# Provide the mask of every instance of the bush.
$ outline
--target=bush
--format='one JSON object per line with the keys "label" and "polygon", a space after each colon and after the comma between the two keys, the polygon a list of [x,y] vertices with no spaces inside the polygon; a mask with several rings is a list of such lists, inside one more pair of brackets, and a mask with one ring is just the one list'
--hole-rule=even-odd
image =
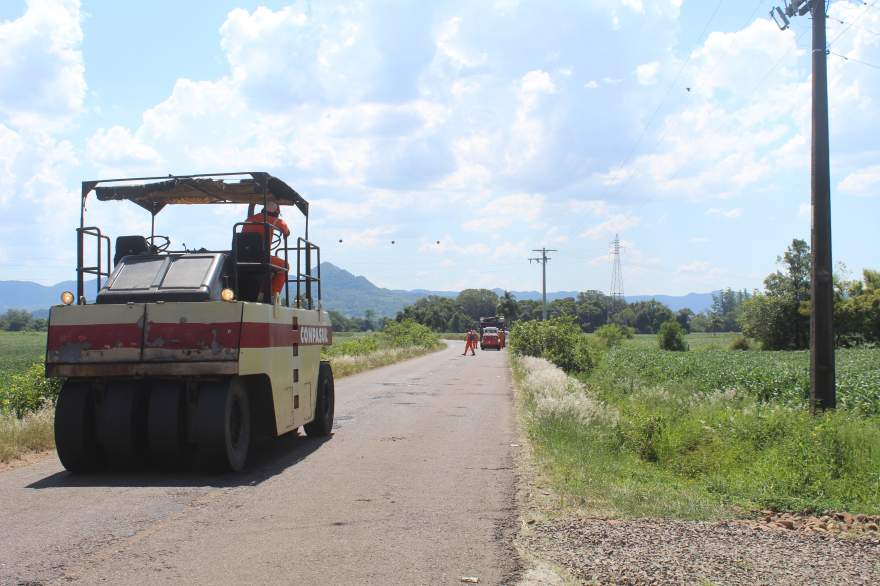
{"label": "bush", "polygon": [[664,350],[675,351],[686,351],[688,348],[684,340],[684,331],[678,321],[674,320],[670,320],[663,323],[658,334],[659,347]]}
{"label": "bush", "polygon": [[545,359],[568,372],[589,372],[593,367],[594,363],[588,339],[582,334],[579,326],[569,315],[544,321],[521,321],[514,324],[510,337],[510,348],[513,353],[523,356],[531,356]]}
{"label": "bush", "polygon": [[335,343],[324,351],[324,357],[355,356],[366,356],[386,349],[419,348],[433,349],[441,346],[440,337],[428,327],[408,319],[399,322],[395,321],[387,322],[382,332],[368,334],[348,339]]}
{"label": "bush", "polygon": [[381,333],[381,335],[389,346],[394,347],[433,347],[440,344],[439,336],[430,328],[420,324],[410,319],[406,319],[401,321],[389,321]]}
{"label": "bush", "polygon": [[45,378],[44,373],[44,364],[40,362],[32,365],[26,370],[13,375],[10,381],[4,388],[0,388],[0,412],[13,413],[18,417],[22,417],[26,414],[37,411],[45,404],[53,404],[58,395],[63,381],[57,378]]}
{"label": "bush", "polygon": [[751,345],[747,338],[743,336],[739,335],[734,338],[729,345],[729,349],[733,351],[736,350],[741,350],[745,351],[751,349]]}
{"label": "bush", "polygon": [[619,345],[625,337],[627,337],[621,327],[615,324],[606,324],[596,329],[595,336],[602,340],[607,347],[610,348]]}
{"label": "bush", "polygon": [[328,356],[362,356],[370,354],[380,349],[378,337],[376,334],[370,334],[348,339],[346,339],[339,342],[335,342],[323,352]]}

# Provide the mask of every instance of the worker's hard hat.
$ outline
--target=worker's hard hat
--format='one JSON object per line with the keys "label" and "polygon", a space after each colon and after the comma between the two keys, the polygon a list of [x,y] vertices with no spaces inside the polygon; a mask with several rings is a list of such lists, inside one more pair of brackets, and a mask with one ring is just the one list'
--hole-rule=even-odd
{"label": "worker's hard hat", "polygon": [[280,211],[277,202],[273,201],[268,201],[264,207],[264,212],[272,214],[278,214]]}

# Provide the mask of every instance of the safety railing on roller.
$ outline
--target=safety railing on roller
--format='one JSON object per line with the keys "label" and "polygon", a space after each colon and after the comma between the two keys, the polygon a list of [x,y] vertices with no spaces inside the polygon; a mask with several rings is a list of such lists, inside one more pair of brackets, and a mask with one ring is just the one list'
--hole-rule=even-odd
{"label": "safety railing on roller", "polygon": [[[297,237],[296,247],[286,247],[285,251],[296,255],[296,270],[294,278],[288,278],[287,293],[290,294],[290,286],[295,284],[294,307],[310,309],[320,308],[322,296],[321,289],[321,268],[320,247],[302,237]],[[313,272],[313,261],[316,261],[316,270]],[[317,296],[314,295],[315,285],[317,290]]]}
{"label": "safety railing on roller", "polygon": [[[86,303],[84,288],[85,275],[96,275],[96,295],[102,288],[102,277],[109,277],[113,267],[111,263],[111,245],[110,238],[102,233],[98,227],[90,226],[77,228],[77,303],[82,304]],[[87,235],[93,237],[97,240],[96,255],[96,264],[92,266],[85,266],[85,240]],[[102,260],[102,251],[106,251],[106,265]]]}

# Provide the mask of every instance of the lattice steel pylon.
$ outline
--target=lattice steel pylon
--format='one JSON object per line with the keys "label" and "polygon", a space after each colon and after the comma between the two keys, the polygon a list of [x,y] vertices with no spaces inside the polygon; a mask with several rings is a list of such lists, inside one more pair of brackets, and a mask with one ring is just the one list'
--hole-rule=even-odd
{"label": "lattice steel pylon", "polygon": [[620,256],[621,248],[619,236],[616,234],[614,239],[611,244],[611,254],[612,272],[610,296],[614,300],[623,300],[624,296],[623,279]]}

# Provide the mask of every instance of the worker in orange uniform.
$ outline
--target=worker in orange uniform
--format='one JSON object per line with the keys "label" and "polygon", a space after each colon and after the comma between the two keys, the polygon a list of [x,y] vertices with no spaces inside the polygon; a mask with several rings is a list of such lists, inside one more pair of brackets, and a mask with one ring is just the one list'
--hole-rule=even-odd
{"label": "worker in orange uniform", "polygon": [[[243,227],[242,233],[256,233],[265,238],[265,227],[263,222],[269,223],[272,228],[272,232],[276,231],[280,232],[286,237],[290,235],[290,231],[285,221],[280,218],[280,210],[278,204],[269,200],[263,210],[247,218],[246,223]],[[273,299],[282,291],[287,280],[288,264],[281,258],[270,254],[269,258],[271,265],[285,269],[281,271],[273,271],[271,286]],[[273,234],[269,234],[270,247]]]}
{"label": "worker in orange uniform", "polygon": [[499,328],[498,335],[499,335],[500,349],[504,349],[506,342],[506,335],[504,330],[500,329]]}
{"label": "worker in orange uniform", "polygon": [[467,355],[468,350],[471,350],[471,355],[475,355],[475,349],[478,341],[478,337],[475,331],[472,329],[467,332],[466,337],[466,345],[464,353],[461,355]]}

